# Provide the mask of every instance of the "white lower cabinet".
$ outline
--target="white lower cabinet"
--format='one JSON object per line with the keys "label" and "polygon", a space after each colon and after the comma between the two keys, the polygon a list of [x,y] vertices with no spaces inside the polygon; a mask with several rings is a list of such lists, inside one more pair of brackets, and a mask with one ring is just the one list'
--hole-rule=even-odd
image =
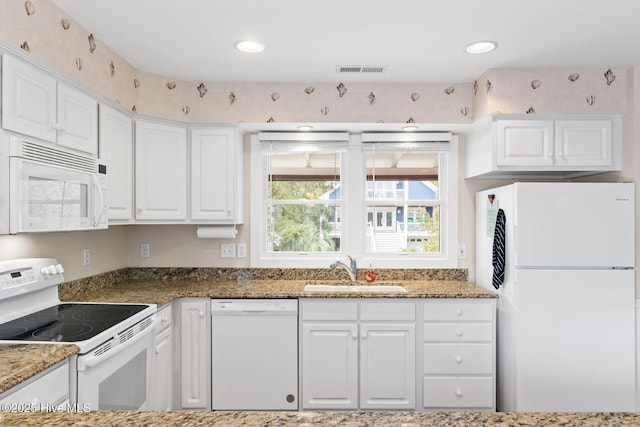
{"label": "white lower cabinet", "polygon": [[170,304],[158,311],[157,315],[161,320],[155,339],[155,348],[151,396],[151,406],[152,410],[160,411],[173,409],[173,362],[172,315],[172,305]]}
{"label": "white lower cabinet", "polygon": [[301,301],[301,405],[302,409],[415,409],[416,376],[415,371],[415,331],[416,307],[414,302],[388,302],[380,300],[360,300],[339,299],[325,300],[306,299]]}
{"label": "white lower cabinet", "polygon": [[376,324],[369,323],[360,325],[360,409],[415,409],[415,356],[416,352],[415,343],[415,325],[402,323],[396,324]]}
{"label": "white lower cabinet", "polygon": [[423,305],[423,390],[423,409],[428,410],[495,410],[495,369],[496,363],[495,340],[495,301],[479,299],[443,299],[443,300],[426,300]]}
{"label": "white lower cabinet", "polygon": [[356,409],[358,405],[358,327],[357,323],[347,323],[321,324],[311,323],[302,325],[301,351],[302,355],[301,371],[302,377],[302,408],[307,409]]}
{"label": "white lower cabinet", "polygon": [[63,411],[68,410],[68,405],[70,401],[70,359],[67,359],[0,395],[0,402],[3,406],[3,410],[15,412],[48,411],[53,411],[58,408]]}
{"label": "white lower cabinet", "polygon": [[186,298],[177,301],[178,324],[177,328],[179,334],[176,340],[176,353],[178,360],[177,364],[179,375],[176,386],[178,391],[177,407],[181,409],[198,410],[206,410],[211,409],[211,347],[210,300],[202,298]]}

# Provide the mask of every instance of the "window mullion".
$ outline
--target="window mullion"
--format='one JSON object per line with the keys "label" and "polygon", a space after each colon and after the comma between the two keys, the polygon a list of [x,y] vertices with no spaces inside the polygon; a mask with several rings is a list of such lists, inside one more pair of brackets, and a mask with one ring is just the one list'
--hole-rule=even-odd
{"label": "window mullion", "polygon": [[361,146],[360,135],[351,135],[346,158],[343,164],[343,184],[345,188],[343,199],[344,201],[344,210],[342,220],[342,224],[344,243],[341,255],[349,255],[360,259],[363,254],[365,249],[363,235],[366,235],[366,224],[362,219],[366,214],[366,208],[364,204],[365,183],[362,177],[364,173],[364,159]]}

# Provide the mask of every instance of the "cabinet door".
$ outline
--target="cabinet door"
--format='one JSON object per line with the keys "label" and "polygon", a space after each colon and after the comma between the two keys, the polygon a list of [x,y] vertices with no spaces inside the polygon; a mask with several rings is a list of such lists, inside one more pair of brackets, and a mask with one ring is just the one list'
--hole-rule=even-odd
{"label": "cabinet door", "polygon": [[191,220],[210,220],[233,223],[237,215],[236,208],[236,201],[238,197],[242,197],[236,184],[238,177],[242,172],[238,170],[238,158],[241,148],[236,137],[236,130],[232,128],[211,128],[207,129],[194,129],[191,133]]}
{"label": "cabinet door", "polygon": [[207,326],[208,313],[207,306],[210,300],[186,302],[180,303],[180,349],[181,407],[185,409],[206,409],[210,407],[210,400],[209,396],[210,382],[207,378],[209,373],[207,360],[209,353],[209,332]]}
{"label": "cabinet door", "polygon": [[51,142],[56,142],[57,135],[56,100],[56,80],[39,70],[6,54],[2,54],[2,127],[10,130]]}
{"label": "cabinet door", "polygon": [[154,364],[153,369],[153,382],[151,400],[151,409],[158,411],[167,411],[172,410],[172,398],[173,400],[172,389],[173,385],[172,378],[172,333],[171,326],[156,335]]}
{"label": "cabinet door", "polygon": [[496,141],[496,163],[497,167],[522,166],[539,167],[550,166],[554,165],[553,134],[553,120],[498,120],[495,125],[497,130]]}
{"label": "cabinet door", "polygon": [[415,393],[416,389],[415,360],[416,347],[415,342],[415,324],[360,324],[360,409],[415,409]]}
{"label": "cabinet door", "polygon": [[555,136],[556,150],[556,164],[559,166],[608,166],[612,165],[612,124],[610,120],[558,120],[556,123],[556,132]]}
{"label": "cabinet door", "polygon": [[95,157],[98,152],[98,104],[96,100],[89,96],[77,90],[71,88],[63,84],[58,84],[57,107],[59,130],[57,141],[59,145],[85,153]]}
{"label": "cabinet door", "polygon": [[127,220],[132,218],[133,166],[132,162],[133,156],[133,146],[132,121],[130,117],[109,107],[100,105],[100,146],[101,158],[106,160],[107,165],[109,220]]}
{"label": "cabinet door", "polygon": [[302,408],[307,409],[356,409],[358,405],[358,326],[354,323],[334,324],[303,324],[302,341]]}
{"label": "cabinet door", "polygon": [[185,128],[140,121],[136,122],[135,163],[136,192],[135,197],[136,212],[135,217],[139,220],[186,220],[187,185],[186,178],[186,166],[187,144]]}
{"label": "cabinet door", "polygon": [[[2,394],[0,404],[14,403],[24,405],[28,408],[31,403],[37,407],[52,408],[69,401],[70,393],[70,361],[67,359],[59,364],[50,368],[45,371]],[[67,410],[67,407],[63,406],[61,410]],[[73,369],[75,369],[75,359],[73,362]]]}

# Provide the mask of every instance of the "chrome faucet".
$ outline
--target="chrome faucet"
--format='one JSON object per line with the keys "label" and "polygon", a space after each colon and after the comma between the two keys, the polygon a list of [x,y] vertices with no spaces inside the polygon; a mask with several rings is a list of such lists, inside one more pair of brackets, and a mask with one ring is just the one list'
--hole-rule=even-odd
{"label": "chrome faucet", "polygon": [[349,260],[350,264],[349,266],[344,263],[341,261],[336,261],[329,266],[332,269],[336,269],[337,267],[341,267],[348,271],[351,281],[354,282],[356,281],[356,277],[357,265],[356,260],[351,257],[352,256],[347,256],[348,260]]}

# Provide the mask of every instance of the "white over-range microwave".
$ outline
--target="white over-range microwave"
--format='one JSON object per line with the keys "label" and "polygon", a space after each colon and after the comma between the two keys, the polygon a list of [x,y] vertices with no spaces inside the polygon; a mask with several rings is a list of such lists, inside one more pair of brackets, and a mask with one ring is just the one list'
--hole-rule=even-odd
{"label": "white over-range microwave", "polygon": [[103,229],[108,227],[107,208],[107,178],[105,165],[100,165],[97,159],[76,153],[54,145],[25,137],[2,133],[0,137],[0,234]]}

